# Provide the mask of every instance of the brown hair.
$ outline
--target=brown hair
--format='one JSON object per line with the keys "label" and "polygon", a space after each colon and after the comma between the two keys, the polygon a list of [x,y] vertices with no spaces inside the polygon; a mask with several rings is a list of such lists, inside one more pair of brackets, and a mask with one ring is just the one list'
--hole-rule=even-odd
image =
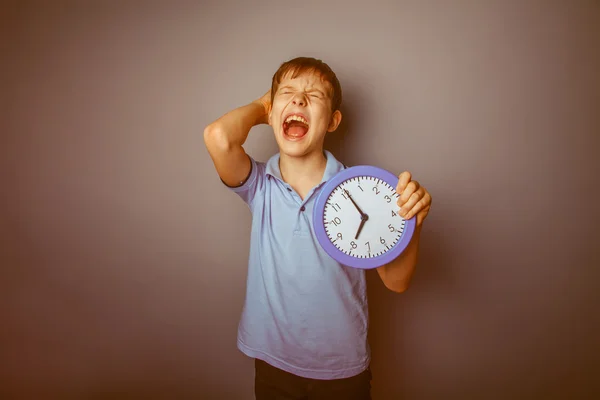
{"label": "brown hair", "polygon": [[342,91],[341,86],[334,72],[326,63],[321,60],[309,57],[298,57],[282,63],[272,79],[271,98],[271,102],[273,102],[274,96],[283,77],[291,73],[293,79],[302,73],[307,72],[315,72],[319,74],[321,79],[329,83],[331,87],[329,94],[331,98],[332,112],[340,108],[342,100]]}

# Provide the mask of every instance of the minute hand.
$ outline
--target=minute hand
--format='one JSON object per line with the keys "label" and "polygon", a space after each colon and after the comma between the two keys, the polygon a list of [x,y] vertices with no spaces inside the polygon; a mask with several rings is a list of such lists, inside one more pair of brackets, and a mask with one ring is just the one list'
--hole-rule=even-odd
{"label": "minute hand", "polygon": [[353,199],[348,190],[346,188],[345,191],[346,195],[347,194],[349,198],[360,214],[362,216],[365,214],[362,211]]}

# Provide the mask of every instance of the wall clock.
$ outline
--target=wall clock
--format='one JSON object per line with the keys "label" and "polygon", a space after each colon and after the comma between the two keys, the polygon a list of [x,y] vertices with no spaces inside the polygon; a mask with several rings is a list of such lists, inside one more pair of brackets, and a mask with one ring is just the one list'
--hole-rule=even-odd
{"label": "wall clock", "polygon": [[407,221],[398,214],[399,208],[397,204],[399,196],[396,192],[398,177],[386,170],[372,166],[361,165],[347,168],[341,171],[325,183],[318,196],[313,211],[313,223],[317,240],[327,254],[343,265],[364,269],[376,268],[393,260],[405,250],[415,230],[416,215]]}

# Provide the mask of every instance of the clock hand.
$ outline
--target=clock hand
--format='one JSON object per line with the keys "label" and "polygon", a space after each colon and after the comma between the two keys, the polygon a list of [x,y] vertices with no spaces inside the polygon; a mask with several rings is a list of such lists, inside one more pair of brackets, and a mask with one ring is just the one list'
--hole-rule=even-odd
{"label": "clock hand", "polygon": [[369,218],[367,214],[363,214],[361,217],[361,222],[359,226],[358,230],[355,237],[355,240],[357,240],[359,235],[360,234],[365,223],[368,219]]}
{"label": "clock hand", "polygon": [[344,189],[344,191],[346,194],[350,199],[353,204],[361,215],[361,218],[364,214],[365,215],[356,203],[352,197],[347,189]]}

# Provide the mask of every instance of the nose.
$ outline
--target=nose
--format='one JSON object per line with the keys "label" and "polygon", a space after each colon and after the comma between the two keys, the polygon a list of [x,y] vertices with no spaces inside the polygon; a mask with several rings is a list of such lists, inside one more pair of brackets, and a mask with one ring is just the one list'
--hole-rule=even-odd
{"label": "nose", "polygon": [[292,104],[302,106],[306,105],[306,101],[303,94],[296,94],[292,100]]}

